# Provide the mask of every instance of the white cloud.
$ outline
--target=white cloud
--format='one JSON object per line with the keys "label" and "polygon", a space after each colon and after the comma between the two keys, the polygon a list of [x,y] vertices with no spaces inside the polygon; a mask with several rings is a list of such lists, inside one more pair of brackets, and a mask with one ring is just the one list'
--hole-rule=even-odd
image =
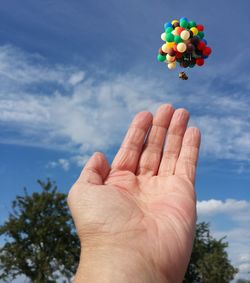
{"label": "white cloud", "polygon": [[12,280],[12,283],[28,283],[31,281],[24,275],[20,275],[15,278],[17,279]]}
{"label": "white cloud", "polygon": [[88,160],[89,160],[90,156],[91,155],[75,155],[77,156],[73,156],[71,159],[72,163],[76,163],[77,166],[82,167],[83,167]]}
{"label": "white cloud", "polygon": [[58,162],[62,167],[65,171],[69,170],[70,163],[67,161],[69,160],[63,159],[62,158],[58,160]]}
{"label": "white cloud", "polygon": [[220,231],[213,231],[213,236],[214,236],[219,239],[220,238],[224,237],[226,234],[226,239],[229,243],[229,247],[227,248],[229,256],[230,259],[233,265],[239,269],[239,273],[236,275],[235,280],[239,278],[242,278],[250,280],[250,272],[249,274],[250,268],[250,233],[249,222],[245,222],[245,227],[236,228]]}
{"label": "white cloud", "polygon": [[56,161],[50,161],[47,166],[48,168],[52,168],[61,167],[64,171],[68,171],[70,167],[70,162],[68,160],[61,158]]}
{"label": "white cloud", "polygon": [[198,201],[197,204],[197,210],[199,215],[212,215],[221,214],[221,213],[230,215],[236,218],[236,214],[240,214],[244,213],[248,215],[250,215],[250,202],[244,200],[226,199],[225,201],[213,199],[209,200]]}
{"label": "white cloud", "polygon": [[250,263],[243,263],[239,265],[239,268],[241,272],[248,273],[250,270]]}
{"label": "white cloud", "polygon": [[[67,171],[70,169],[71,165],[78,165],[76,166],[83,168],[86,163],[90,157],[91,156],[87,154],[85,155],[74,155],[69,158],[70,159],[60,158],[55,161],[50,161],[47,165],[46,167],[49,168],[61,168],[65,171]],[[1,210],[1,206],[0,204],[0,208]]]}
{"label": "white cloud", "polygon": [[[194,76],[191,84],[186,84],[184,89],[176,80],[170,83],[160,81],[153,74],[147,73],[133,72],[122,74],[110,74],[86,75],[87,71],[72,66],[52,65],[39,55],[29,55],[11,46],[1,46],[0,51],[0,124],[2,131],[0,142],[5,143],[15,143],[70,151],[73,155],[88,155],[95,151],[105,151],[119,144],[133,115],[138,111],[147,109],[154,112],[159,104],[168,102],[186,107],[190,110],[192,119],[190,124],[200,126],[202,133],[201,155],[219,159],[223,158],[235,160],[242,162],[248,162],[250,158],[250,117],[247,110],[250,104],[250,98],[237,91],[229,96],[219,92],[213,84],[206,78]],[[245,164],[241,163],[239,173]],[[213,82],[214,77],[210,77]]]}
{"label": "white cloud", "polygon": [[69,83],[73,85],[76,85],[83,81],[84,77],[85,77],[85,73],[82,71],[78,71],[80,72],[77,72],[71,75],[71,77],[69,79]]}
{"label": "white cloud", "polygon": [[[197,201],[198,220],[201,221],[211,222],[211,227],[212,235],[217,238],[220,239],[226,236],[226,241],[229,241],[228,253],[233,265],[239,268],[239,272],[237,275],[235,280],[238,278],[250,279],[250,274],[248,273],[250,270],[250,225],[249,227],[250,220],[250,201],[242,200],[231,199],[227,199],[224,201],[220,200],[210,199],[210,200]],[[225,223],[231,223],[229,228],[223,228]]]}
{"label": "white cloud", "polygon": [[203,151],[206,155],[222,159],[222,158],[238,160],[243,160],[248,161],[250,158],[250,124],[249,120],[243,117],[231,116],[219,116],[211,115],[205,115],[203,116],[195,117],[195,124],[201,129],[202,135]]}
{"label": "white cloud", "polygon": [[9,45],[0,46],[0,82],[4,84],[4,86],[8,85],[11,89],[16,86],[38,83],[53,83],[64,84],[70,73],[74,72],[74,68],[62,66],[63,65],[56,65],[52,68],[48,64],[45,59],[38,54],[29,54],[29,55],[21,50]]}

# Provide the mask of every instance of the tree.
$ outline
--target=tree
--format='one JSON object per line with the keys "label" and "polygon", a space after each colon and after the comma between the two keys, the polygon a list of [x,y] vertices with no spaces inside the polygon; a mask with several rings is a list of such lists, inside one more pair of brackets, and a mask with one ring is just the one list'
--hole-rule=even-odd
{"label": "tree", "polygon": [[19,275],[25,275],[33,282],[44,282],[48,283],[56,282],[56,278],[63,277],[69,281],[72,276],[75,272],[79,260],[80,246],[73,224],[73,222],[67,206],[66,195],[62,193],[58,192],[57,186],[48,179],[47,182],[37,181],[43,190],[39,193],[35,192],[28,196],[27,189],[24,189],[24,196],[17,196],[12,205],[13,211],[9,216],[8,220],[0,227],[0,235],[5,235],[5,243],[0,249],[0,268],[1,272],[0,279],[7,281],[15,278]]}
{"label": "tree", "polygon": [[228,243],[224,241],[225,237],[218,240],[214,238],[210,235],[209,227],[208,223],[200,222],[196,227],[196,236],[192,253],[188,269],[185,276],[184,283],[227,283],[234,278],[234,275],[239,271],[232,266],[228,258],[228,253],[227,255],[226,248],[228,247]]}
{"label": "tree", "polygon": [[[75,273],[79,261],[80,245],[66,201],[67,195],[59,192],[55,184],[48,180],[47,182],[37,181],[43,191],[37,192],[28,195],[26,188],[24,191],[24,196],[17,196],[12,204],[13,210],[8,219],[0,228],[0,236],[5,234],[6,238],[5,243],[0,249],[0,278],[6,281],[14,279],[17,275],[26,275],[33,283],[52,283],[63,276],[69,280]],[[197,224],[196,237],[190,262],[183,283],[227,283],[232,279],[238,270],[231,265],[226,250],[228,243],[224,241],[224,238],[217,240],[210,235],[209,224],[204,222]]]}

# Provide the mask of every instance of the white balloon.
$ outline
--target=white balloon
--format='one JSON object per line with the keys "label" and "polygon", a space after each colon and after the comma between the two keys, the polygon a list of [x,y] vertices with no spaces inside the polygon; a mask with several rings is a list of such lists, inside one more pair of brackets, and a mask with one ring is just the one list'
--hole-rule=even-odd
{"label": "white balloon", "polygon": [[168,68],[171,69],[172,69],[176,68],[176,62],[172,62],[168,64]]}
{"label": "white balloon", "polygon": [[189,39],[190,35],[190,34],[187,30],[183,30],[180,35],[181,39],[185,40]]}
{"label": "white balloon", "polygon": [[164,41],[166,41],[166,33],[165,32],[161,34],[161,39]]}
{"label": "white balloon", "polygon": [[166,52],[170,49],[167,47],[167,44],[163,44],[162,47],[162,51],[166,53],[168,53]]}
{"label": "white balloon", "polygon": [[177,46],[177,50],[182,53],[186,51],[186,47],[187,48],[185,43],[181,42],[183,43],[179,43]]}
{"label": "white balloon", "polygon": [[176,36],[179,34],[177,32],[175,28],[172,32],[173,35]]}
{"label": "white balloon", "polygon": [[170,56],[168,53],[166,57],[166,58],[168,62],[172,62],[175,61],[175,56]]}

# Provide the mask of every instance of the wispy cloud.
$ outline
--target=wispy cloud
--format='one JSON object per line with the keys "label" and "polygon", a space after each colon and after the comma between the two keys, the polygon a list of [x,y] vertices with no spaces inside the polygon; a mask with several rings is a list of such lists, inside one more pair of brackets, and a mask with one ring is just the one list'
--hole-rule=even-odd
{"label": "wispy cloud", "polygon": [[227,250],[228,250],[229,256],[234,266],[235,266],[239,269],[239,273],[236,276],[235,280],[238,278],[242,278],[250,280],[250,272],[249,274],[250,268],[250,247],[249,249],[250,243],[250,233],[249,224],[245,223],[245,227],[241,227],[220,231],[213,231],[213,236],[214,236],[219,239],[225,236],[226,236],[226,241],[230,242],[229,243],[229,246]]}
{"label": "wispy cloud", "polygon": [[48,63],[43,57],[36,53],[29,55],[21,50],[10,45],[5,45],[0,47],[0,79],[1,83],[8,84],[9,87],[14,88],[17,86],[21,86],[26,87],[32,84],[48,83],[59,84],[64,84],[70,74],[72,74],[74,70],[71,66],[54,65],[52,69]]}
{"label": "wispy cloud", "polygon": [[225,201],[213,199],[211,199],[209,200],[198,201],[197,206],[197,208],[199,215],[207,215],[205,216],[212,215],[221,214],[221,213],[230,215],[232,217],[236,217],[242,215],[242,212],[250,217],[250,202],[244,200],[226,199]]}
{"label": "wispy cloud", "polygon": [[48,168],[61,168],[65,171],[68,171],[72,165],[76,165],[79,167],[83,167],[90,157],[91,156],[87,154],[85,155],[73,155],[69,158],[67,159],[63,158],[59,158],[59,159],[54,161],[50,161],[46,166]]}
{"label": "wispy cloud", "polygon": [[84,167],[82,166],[87,162],[90,157],[91,156],[87,154],[85,155],[78,155],[72,156],[72,159],[71,157],[70,162],[75,164],[80,167]]}
{"label": "wispy cloud", "polygon": [[56,161],[50,161],[47,166],[48,168],[52,168],[61,167],[64,171],[68,171],[70,167],[70,162],[68,160],[61,158]]}
{"label": "wispy cloud", "polygon": [[194,124],[201,128],[203,135],[203,140],[204,144],[203,149],[203,153],[213,158],[239,160],[243,160],[248,161],[250,158],[250,123],[248,118],[243,117],[244,113],[242,116],[237,116],[232,114],[228,115],[218,116],[211,115],[207,115],[196,117]]}
{"label": "wispy cloud", "polygon": [[78,84],[84,80],[85,74],[83,71],[78,71],[80,72],[73,73],[69,79],[69,83],[73,85],[77,85]]}
{"label": "wispy cloud", "polygon": [[[159,104],[167,102],[187,107],[192,115],[191,124],[200,126],[203,136],[201,155],[214,158],[238,160],[243,162],[250,160],[250,127],[248,109],[250,102],[249,98],[238,89],[229,95],[225,92],[217,89],[214,81],[218,75],[218,70],[215,78],[211,71],[211,83],[204,78],[193,78],[193,82],[183,89],[178,82],[167,83],[158,81],[156,76],[138,72],[133,72],[122,74],[106,74],[100,78],[99,74],[96,76],[74,66],[52,65],[39,55],[30,55],[12,46],[1,46],[0,51],[0,125],[3,133],[0,139],[1,143],[13,143],[72,151],[72,156],[80,154],[88,155],[93,151],[110,149],[119,143],[133,115],[138,111],[147,109],[154,112]],[[224,79],[223,71],[220,75],[220,80]],[[200,89],[200,84],[204,85]]]}

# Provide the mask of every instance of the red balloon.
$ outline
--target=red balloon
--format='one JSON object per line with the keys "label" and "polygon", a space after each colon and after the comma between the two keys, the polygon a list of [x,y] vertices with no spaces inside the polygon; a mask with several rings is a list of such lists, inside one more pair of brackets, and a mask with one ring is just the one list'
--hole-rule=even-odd
{"label": "red balloon", "polygon": [[197,58],[196,61],[196,63],[198,66],[202,66],[204,63],[204,59],[202,58]]}
{"label": "red balloon", "polygon": [[183,55],[183,54],[177,51],[175,55],[175,56],[177,59],[182,57]]}
{"label": "red balloon", "polygon": [[195,27],[199,30],[197,31],[203,31],[204,30],[204,26],[202,25],[198,25]]}
{"label": "red balloon", "polygon": [[197,46],[198,50],[202,50],[201,51],[205,49],[206,47],[206,46],[205,42],[201,41],[200,40]]}
{"label": "red balloon", "polygon": [[205,49],[203,51],[203,55],[208,56],[210,55],[212,51],[210,47],[205,47]]}
{"label": "red balloon", "polygon": [[182,27],[178,27],[175,29],[178,35],[180,35],[180,33],[184,30],[186,29]]}
{"label": "red balloon", "polygon": [[177,49],[177,44],[175,44],[172,49],[177,52],[178,52]]}

